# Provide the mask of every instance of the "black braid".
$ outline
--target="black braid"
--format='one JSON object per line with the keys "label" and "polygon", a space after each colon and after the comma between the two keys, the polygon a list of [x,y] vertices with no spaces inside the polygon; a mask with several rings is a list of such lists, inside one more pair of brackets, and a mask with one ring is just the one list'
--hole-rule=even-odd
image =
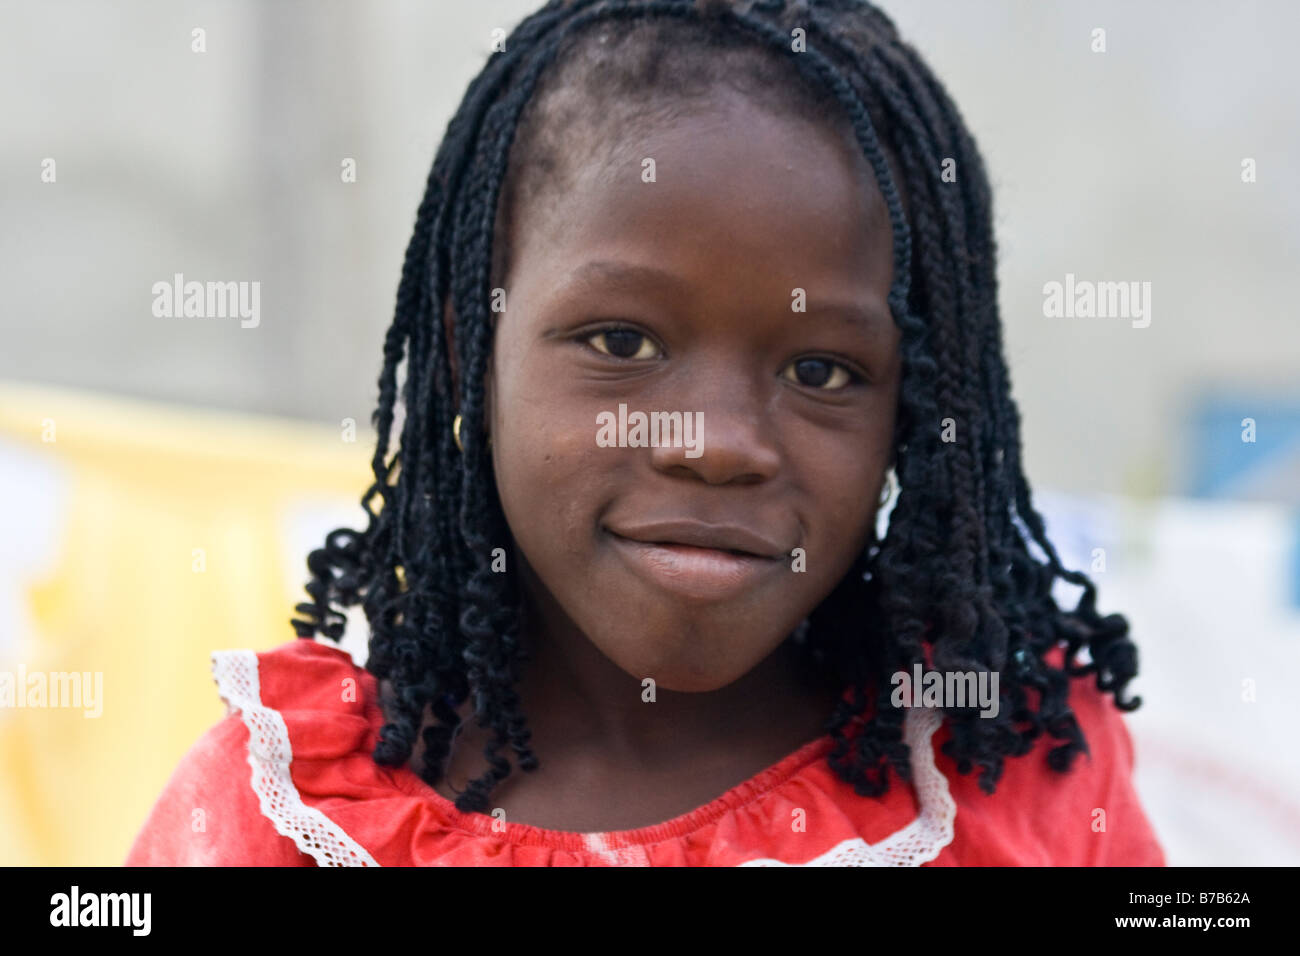
{"label": "black braid", "polygon": [[[364,532],[338,528],[308,557],[310,602],[298,604],[297,636],[342,638],[345,607],[361,603],[370,625],[368,670],[389,685],[375,761],[394,766],[409,762],[426,709],[432,712],[421,775],[438,784],[460,723],[457,708],[472,698],[476,722],[492,732],[484,754],[490,769],[455,801],[462,811],[487,811],[493,788],[513,771],[506,747],[525,771],[538,766],[515,688],[525,659],[520,644],[521,596],[513,558],[506,573],[492,572],[492,549],[512,547],[486,443],[484,376],[493,346],[492,288],[507,271],[514,218],[543,189],[561,190],[581,135],[598,144],[602,131],[704,101],[719,84],[741,89],[772,109],[852,130],[875,174],[894,232],[894,281],[888,302],[900,328],[903,370],[894,450],[900,490],[883,543],[873,533],[853,568],[813,614],[803,642],[816,666],[831,671],[848,693],[828,717],[831,767],[862,796],[886,792],[890,769],[909,779],[902,710],[890,706],[890,674],[927,660],[937,669],[1000,672],[1000,715],[981,719],[972,708],[946,710],[953,734],[945,749],[964,774],[979,766],[981,789],[993,794],[1006,758],[1023,755],[1044,732],[1065,743],[1050,750],[1048,765],[1064,773],[1087,745],[1067,701],[1068,677],[1091,673],[1124,711],[1141,704],[1122,695],[1138,669],[1125,618],[1096,612],[1096,589],[1086,575],[1063,567],[1033,504],[1021,461],[1019,413],[1011,397],[998,310],[991,192],[980,152],[944,89],[883,13],[858,0],[553,0],[519,26],[473,81],[438,150],[404,263],[379,382],[374,482],[361,500],[369,519]],[[406,359],[400,449],[388,460],[400,365]],[[1050,591],[1058,578],[1084,588],[1074,610],[1060,609]],[[443,333],[448,299],[456,314],[453,343]],[[792,53],[793,29],[807,31],[807,51]],[[942,441],[942,420],[955,421],[956,442]],[[460,413],[463,453],[453,442],[451,423]],[[956,182],[942,181],[942,162],[955,161]],[[1063,668],[1045,662],[1058,646],[1066,650]]]}

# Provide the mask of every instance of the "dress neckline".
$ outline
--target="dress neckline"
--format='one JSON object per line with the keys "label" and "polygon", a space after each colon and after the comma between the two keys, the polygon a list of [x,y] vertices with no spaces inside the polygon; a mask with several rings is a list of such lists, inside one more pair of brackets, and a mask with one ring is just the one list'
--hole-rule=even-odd
{"label": "dress neckline", "polygon": [[[461,812],[454,802],[436,791],[407,764],[390,770],[394,784],[407,795],[419,798],[433,805],[450,824],[480,836],[490,836],[507,842],[566,850],[589,850],[595,842],[618,846],[643,846],[685,836],[758,799],[828,754],[835,740],[827,734],[807,742],[777,762],[730,788],[718,797],[698,807],[663,822],[631,829],[608,831],[576,831],[552,829],[507,821],[503,825],[498,819],[486,814]],[[363,704],[373,739],[367,742],[372,750],[384,718],[376,699],[377,683],[371,674]]]}
{"label": "dress neckline", "polygon": [[[377,680],[345,651],[317,641],[299,639],[268,651],[230,650],[212,652],[212,673],[230,715],[237,710],[246,728],[250,786],[275,829],[323,866],[380,866],[367,847],[402,843],[399,832],[408,833],[413,861],[429,855],[431,836],[462,848],[478,844],[490,857],[535,852],[566,854],[579,864],[644,865],[665,846],[711,859],[714,850],[734,857],[734,841],[766,840],[774,847],[794,805],[827,810],[841,839],[816,857],[795,865],[775,856],[747,856],[735,866],[912,866],[931,861],[953,840],[956,806],[943,771],[936,766],[932,738],[942,723],[942,713],[931,709],[908,709],[902,733],[910,754],[911,788],[890,788],[891,799],[876,798],[879,827],[846,815],[837,802],[855,790],[819,761],[826,758],[835,741],[828,735],[809,742],[782,760],[701,807],[660,824],[631,830],[581,833],[501,822],[485,814],[463,814],[408,768],[378,765],[372,755],[384,722],[377,695]],[[851,740],[865,716],[865,710],[848,733]],[[337,680],[356,693],[339,695]]]}

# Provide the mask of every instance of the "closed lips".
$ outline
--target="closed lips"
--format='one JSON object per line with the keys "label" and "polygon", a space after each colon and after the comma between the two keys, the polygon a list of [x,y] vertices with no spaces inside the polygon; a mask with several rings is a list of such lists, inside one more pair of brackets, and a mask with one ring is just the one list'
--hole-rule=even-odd
{"label": "closed lips", "polygon": [[605,528],[613,535],[643,544],[665,546],[678,546],[719,551],[752,558],[773,559],[784,556],[785,549],[762,536],[738,525],[714,525],[691,521],[661,521],[634,525],[626,524]]}

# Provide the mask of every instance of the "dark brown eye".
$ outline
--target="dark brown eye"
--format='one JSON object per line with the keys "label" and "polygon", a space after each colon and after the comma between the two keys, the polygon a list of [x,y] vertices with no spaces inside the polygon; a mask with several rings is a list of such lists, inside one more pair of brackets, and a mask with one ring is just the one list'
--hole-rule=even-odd
{"label": "dark brown eye", "polygon": [[825,390],[838,390],[851,382],[852,378],[846,367],[828,359],[818,358],[807,358],[797,360],[790,365],[783,374],[785,378],[803,386]]}
{"label": "dark brown eye", "polygon": [[629,359],[648,359],[657,357],[657,351],[650,339],[644,334],[631,329],[608,329],[591,334],[587,339],[598,351],[615,357]]}

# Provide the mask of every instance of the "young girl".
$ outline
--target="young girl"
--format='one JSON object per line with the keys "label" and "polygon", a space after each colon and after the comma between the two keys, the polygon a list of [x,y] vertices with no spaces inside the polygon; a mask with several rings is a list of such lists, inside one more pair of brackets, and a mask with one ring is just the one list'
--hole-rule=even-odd
{"label": "young girl", "polygon": [[[1123,617],[1098,614],[1091,580],[1063,567],[1031,502],[1000,335],[990,192],[979,152],[944,90],[883,14],[858,0],[554,0],[519,26],[473,82],[438,151],[406,257],[384,355],[366,530],[337,529],[307,561],[313,576],[295,640],[268,652],[217,651],[213,671],[230,712],[183,760],[135,843],[128,864],[398,865],[1163,865],[1163,855],[1132,787],[1133,749],[1121,716],[1138,658]],[[359,603],[371,625],[366,666],[312,637],[342,638],[345,608]],[[1057,578],[1084,589],[1076,608],[1061,610],[1050,593]],[[400,444],[390,457],[402,361]],[[886,534],[876,532],[881,501],[893,496]]]}

